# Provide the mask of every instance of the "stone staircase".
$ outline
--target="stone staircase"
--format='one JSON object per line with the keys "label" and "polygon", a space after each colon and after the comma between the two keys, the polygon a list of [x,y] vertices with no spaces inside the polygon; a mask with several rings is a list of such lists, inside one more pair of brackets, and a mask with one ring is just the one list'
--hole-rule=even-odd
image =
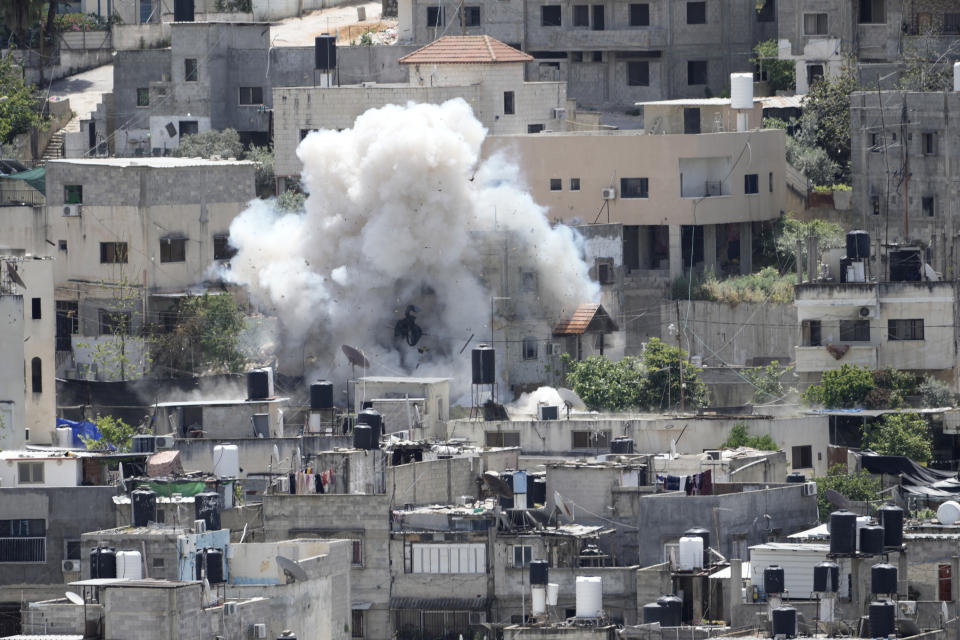
{"label": "stone staircase", "polygon": [[59,159],[64,157],[64,140],[66,133],[65,128],[53,134],[42,155],[37,166],[43,166],[50,160]]}

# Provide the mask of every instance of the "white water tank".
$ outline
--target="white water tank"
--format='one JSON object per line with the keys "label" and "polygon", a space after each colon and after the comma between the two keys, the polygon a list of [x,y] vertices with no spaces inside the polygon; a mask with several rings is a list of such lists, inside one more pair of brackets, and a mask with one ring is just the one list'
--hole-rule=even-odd
{"label": "white water tank", "polygon": [[703,538],[696,536],[685,536],[680,538],[679,544],[678,563],[678,569],[682,571],[689,571],[703,567]]}
{"label": "white water tank", "polygon": [[555,583],[548,583],[546,589],[546,603],[551,606],[556,606],[558,602],[559,588],[559,584]]}
{"label": "white water tank", "polygon": [[141,553],[138,551],[118,551],[116,555],[117,578],[142,579],[142,566]]}
{"label": "white water tank", "polygon": [[73,444],[73,432],[71,428],[67,427],[58,427],[56,430],[56,443],[58,447],[65,448],[72,448]]}
{"label": "white water tank", "polygon": [[960,91],[960,62],[955,62],[953,68],[953,91]]}
{"label": "white water tank", "polygon": [[229,444],[215,445],[213,454],[214,468],[214,474],[219,477],[236,477],[240,475],[239,458],[239,449],[237,445]]}
{"label": "white water tank", "polygon": [[546,611],[546,590],[544,586],[540,585],[534,585],[532,588],[532,598],[531,600],[532,604],[531,608],[533,616],[538,616],[543,615]]}
{"label": "white water tank", "polygon": [[602,608],[602,577],[596,577],[578,576],[576,579],[576,618],[597,618],[601,616]]}
{"label": "white water tank", "polygon": [[730,75],[731,85],[731,108],[739,110],[753,110],[753,73],[734,73]]}
{"label": "white water tank", "polygon": [[940,523],[944,525],[952,525],[956,523],[960,520],[960,502],[950,500],[941,504],[937,511],[937,517]]}

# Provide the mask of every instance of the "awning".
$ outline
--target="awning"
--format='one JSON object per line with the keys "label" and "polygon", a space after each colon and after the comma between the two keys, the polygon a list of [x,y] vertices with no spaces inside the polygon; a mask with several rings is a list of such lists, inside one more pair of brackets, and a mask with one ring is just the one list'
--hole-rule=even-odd
{"label": "awning", "polygon": [[600,304],[580,304],[570,319],[559,322],[552,332],[554,336],[580,335],[586,333],[611,333],[618,330],[616,325],[605,310]]}
{"label": "awning", "polygon": [[355,601],[351,603],[351,610],[367,610],[371,608],[373,602],[361,602]]}
{"label": "awning", "polygon": [[22,180],[45,195],[45,174],[46,170],[45,167],[38,167],[38,168],[11,174],[0,174],[0,178]]}
{"label": "awning", "polygon": [[913,495],[947,499],[957,497],[960,492],[960,482],[957,478],[957,473],[950,471],[942,471],[926,468],[904,456],[884,456],[868,453],[864,453],[861,457],[862,468],[872,474],[880,474],[895,475],[901,477],[901,486],[904,492]]}
{"label": "awning", "polygon": [[390,599],[390,609],[412,609],[428,611],[486,611],[489,607],[489,598],[406,598],[398,597]]}

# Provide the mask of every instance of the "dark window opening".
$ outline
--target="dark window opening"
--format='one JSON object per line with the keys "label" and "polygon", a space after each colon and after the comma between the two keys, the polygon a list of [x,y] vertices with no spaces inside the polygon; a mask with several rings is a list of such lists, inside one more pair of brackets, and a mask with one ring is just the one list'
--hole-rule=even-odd
{"label": "dark window opening", "polygon": [[503,110],[505,115],[511,115],[515,114],[515,93],[512,91],[505,91],[503,95],[503,103],[504,105]]}
{"label": "dark window opening", "polygon": [[592,58],[593,62],[598,63],[604,62],[603,61],[603,52],[601,51],[593,51],[592,54]]}
{"label": "dark window opening", "polygon": [[523,360],[534,360],[538,359],[538,339],[531,337],[525,337],[522,342],[522,354]]}
{"label": "dark window opening", "polygon": [[66,240],[60,240],[58,243],[58,247],[60,251],[67,252],[68,250],[68,244]]}
{"label": "dark window opening", "polygon": [[600,4],[592,5],[592,16],[593,20],[591,26],[592,30],[601,31],[605,29],[605,18],[604,5]]}
{"label": "dark window opening", "polygon": [[570,191],[579,191],[580,189],[580,179],[578,178],[571,178],[570,181]]}
{"label": "dark window opening", "polygon": [[136,107],[145,107],[149,106],[149,88],[137,88],[136,92],[137,102]]}
{"label": "dark window opening", "polygon": [[821,346],[821,320],[804,320],[802,323],[802,342],[803,346]]}
{"label": "dark window opening", "polygon": [[627,68],[628,86],[649,86],[649,62],[645,61],[627,61]]}
{"label": "dark window opening", "polygon": [[687,24],[706,24],[706,2],[702,1],[696,2],[686,2],[686,20]]}
{"label": "dark window opening", "polygon": [[925,155],[934,155],[936,152],[936,133],[922,133],[922,153]]}
{"label": "dark window opening", "polygon": [[42,393],[42,363],[40,357],[34,357],[31,361],[31,389],[33,393]]}
{"label": "dark window opening", "polygon": [[922,211],[924,216],[929,217],[933,217],[935,214],[934,197],[922,197]]}
{"label": "dark window opening", "polygon": [[573,5],[573,27],[589,27],[589,5]]}
{"label": "dark window opening", "polygon": [[620,182],[621,194],[621,198],[649,198],[648,185],[648,178],[621,178]]}
{"label": "dark window opening", "polygon": [[[42,563],[46,561],[45,549],[46,537],[45,521],[41,519],[18,519],[16,520],[0,520],[0,563],[24,563],[33,562]],[[42,483],[42,463],[26,463],[40,466],[40,477],[38,482]]]}
{"label": "dark window opening", "polygon": [[262,87],[239,87],[239,105],[263,105],[263,91]]}
{"label": "dark window opening", "polygon": [[576,449],[599,448],[604,449],[609,447],[610,431],[572,431],[572,448]]}
{"label": "dark window opening", "polygon": [[636,4],[630,4],[629,15],[629,20],[630,26],[649,26],[649,3],[638,3]]}
{"label": "dark window opening", "polygon": [[64,202],[67,204],[82,204],[83,200],[83,189],[82,185],[65,185],[64,190]]}
{"label": "dark window opening", "polygon": [[550,178],[550,191],[562,191],[562,179],[558,178]]}
{"label": "dark window opening", "polygon": [[765,0],[764,4],[757,12],[757,21],[763,23],[770,22],[774,22],[776,18],[776,9],[775,0]]}
{"label": "dark window opening", "polygon": [[214,260],[228,260],[236,255],[237,250],[229,244],[229,238],[228,234],[217,234],[213,236],[213,242]]}
{"label": "dark window opening", "polygon": [[56,309],[56,351],[72,351],[71,336],[77,334],[79,329],[78,306],[78,302],[74,301],[56,301],[55,305]]}
{"label": "dark window opening", "polygon": [[541,26],[552,27],[557,27],[562,26],[562,13],[560,5],[545,5],[541,7]]}
{"label": "dark window opening", "polygon": [[489,431],[485,433],[485,445],[488,447],[518,447],[520,444],[520,436],[519,432],[499,432]]}
{"label": "dark window opening", "polygon": [[687,76],[688,74],[688,85],[703,85],[707,83],[707,61],[688,61]]}
{"label": "dark window opening", "polygon": [[893,341],[920,340],[924,340],[924,319],[890,319],[888,322],[888,340]]}
{"label": "dark window opening", "polygon": [[426,20],[428,27],[439,27],[444,25],[445,19],[443,7],[427,7]]}
{"label": "dark window opening", "polygon": [[186,238],[164,238],[160,239],[160,263],[185,262]]}
{"label": "dark window opening", "polygon": [[809,13],[804,15],[804,35],[825,35],[828,31],[828,13]]}
{"label": "dark window opening", "polygon": [[871,206],[873,215],[880,215],[880,198],[874,195],[871,199]]}
{"label": "dark window opening", "polygon": [[597,279],[599,284],[604,285],[614,283],[614,271],[613,264],[608,261],[597,262]]}
{"label": "dark window opening", "polygon": [[37,320],[41,319],[42,314],[41,303],[41,298],[36,298],[32,298],[32,319]]}
{"label": "dark window opening", "polygon": [[796,446],[792,447],[792,469],[799,469],[812,468],[812,445],[804,445],[802,446]]}
{"label": "dark window opening", "polygon": [[464,27],[479,27],[481,23],[480,12],[480,6],[476,5],[465,6],[463,10],[463,14],[462,16]]}
{"label": "dark window opening", "polygon": [[869,320],[841,320],[839,323],[839,336],[840,342],[870,342],[870,324]]}
{"label": "dark window opening", "polygon": [[758,174],[745,174],[744,179],[744,190],[745,194],[757,194],[759,191],[759,187]]}
{"label": "dark window opening", "polygon": [[546,125],[540,124],[532,124],[528,126],[528,134],[534,134],[539,133],[543,131]]}
{"label": "dark window opening", "polygon": [[886,22],[885,13],[885,4],[886,0],[860,0],[859,5],[859,22],[867,24],[881,24]]}
{"label": "dark window opening", "polygon": [[351,615],[351,638],[364,638],[363,617],[363,610],[352,610]]}
{"label": "dark window opening", "polygon": [[198,121],[184,121],[180,120],[179,123],[179,128],[180,136],[183,137],[189,135],[197,135],[199,132],[198,125]]}
{"label": "dark window opening", "polygon": [[808,86],[811,86],[824,79],[824,67],[820,64],[814,64],[810,65],[807,65],[807,72]]}
{"label": "dark window opening", "polygon": [[191,58],[184,59],[185,76],[184,77],[185,81],[189,82],[198,80],[198,64],[197,59]]}
{"label": "dark window opening", "polygon": [[127,242],[100,242],[100,262],[103,264],[114,264],[127,263],[128,255]]}
{"label": "dark window opening", "polygon": [[689,108],[684,108],[683,114],[684,120],[684,134],[697,134],[701,133],[701,112],[699,107],[691,107]]}

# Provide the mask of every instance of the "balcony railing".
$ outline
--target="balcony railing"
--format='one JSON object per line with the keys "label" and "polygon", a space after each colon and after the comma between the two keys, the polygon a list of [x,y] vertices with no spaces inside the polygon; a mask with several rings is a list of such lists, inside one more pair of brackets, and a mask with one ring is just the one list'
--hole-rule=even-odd
{"label": "balcony railing", "polygon": [[0,563],[46,563],[45,550],[46,537],[0,537]]}
{"label": "balcony railing", "polygon": [[41,205],[45,204],[45,198],[42,193],[34,189],[19,189],[15,190],[0,190],[0,204],[13,204],[36,205]]}

